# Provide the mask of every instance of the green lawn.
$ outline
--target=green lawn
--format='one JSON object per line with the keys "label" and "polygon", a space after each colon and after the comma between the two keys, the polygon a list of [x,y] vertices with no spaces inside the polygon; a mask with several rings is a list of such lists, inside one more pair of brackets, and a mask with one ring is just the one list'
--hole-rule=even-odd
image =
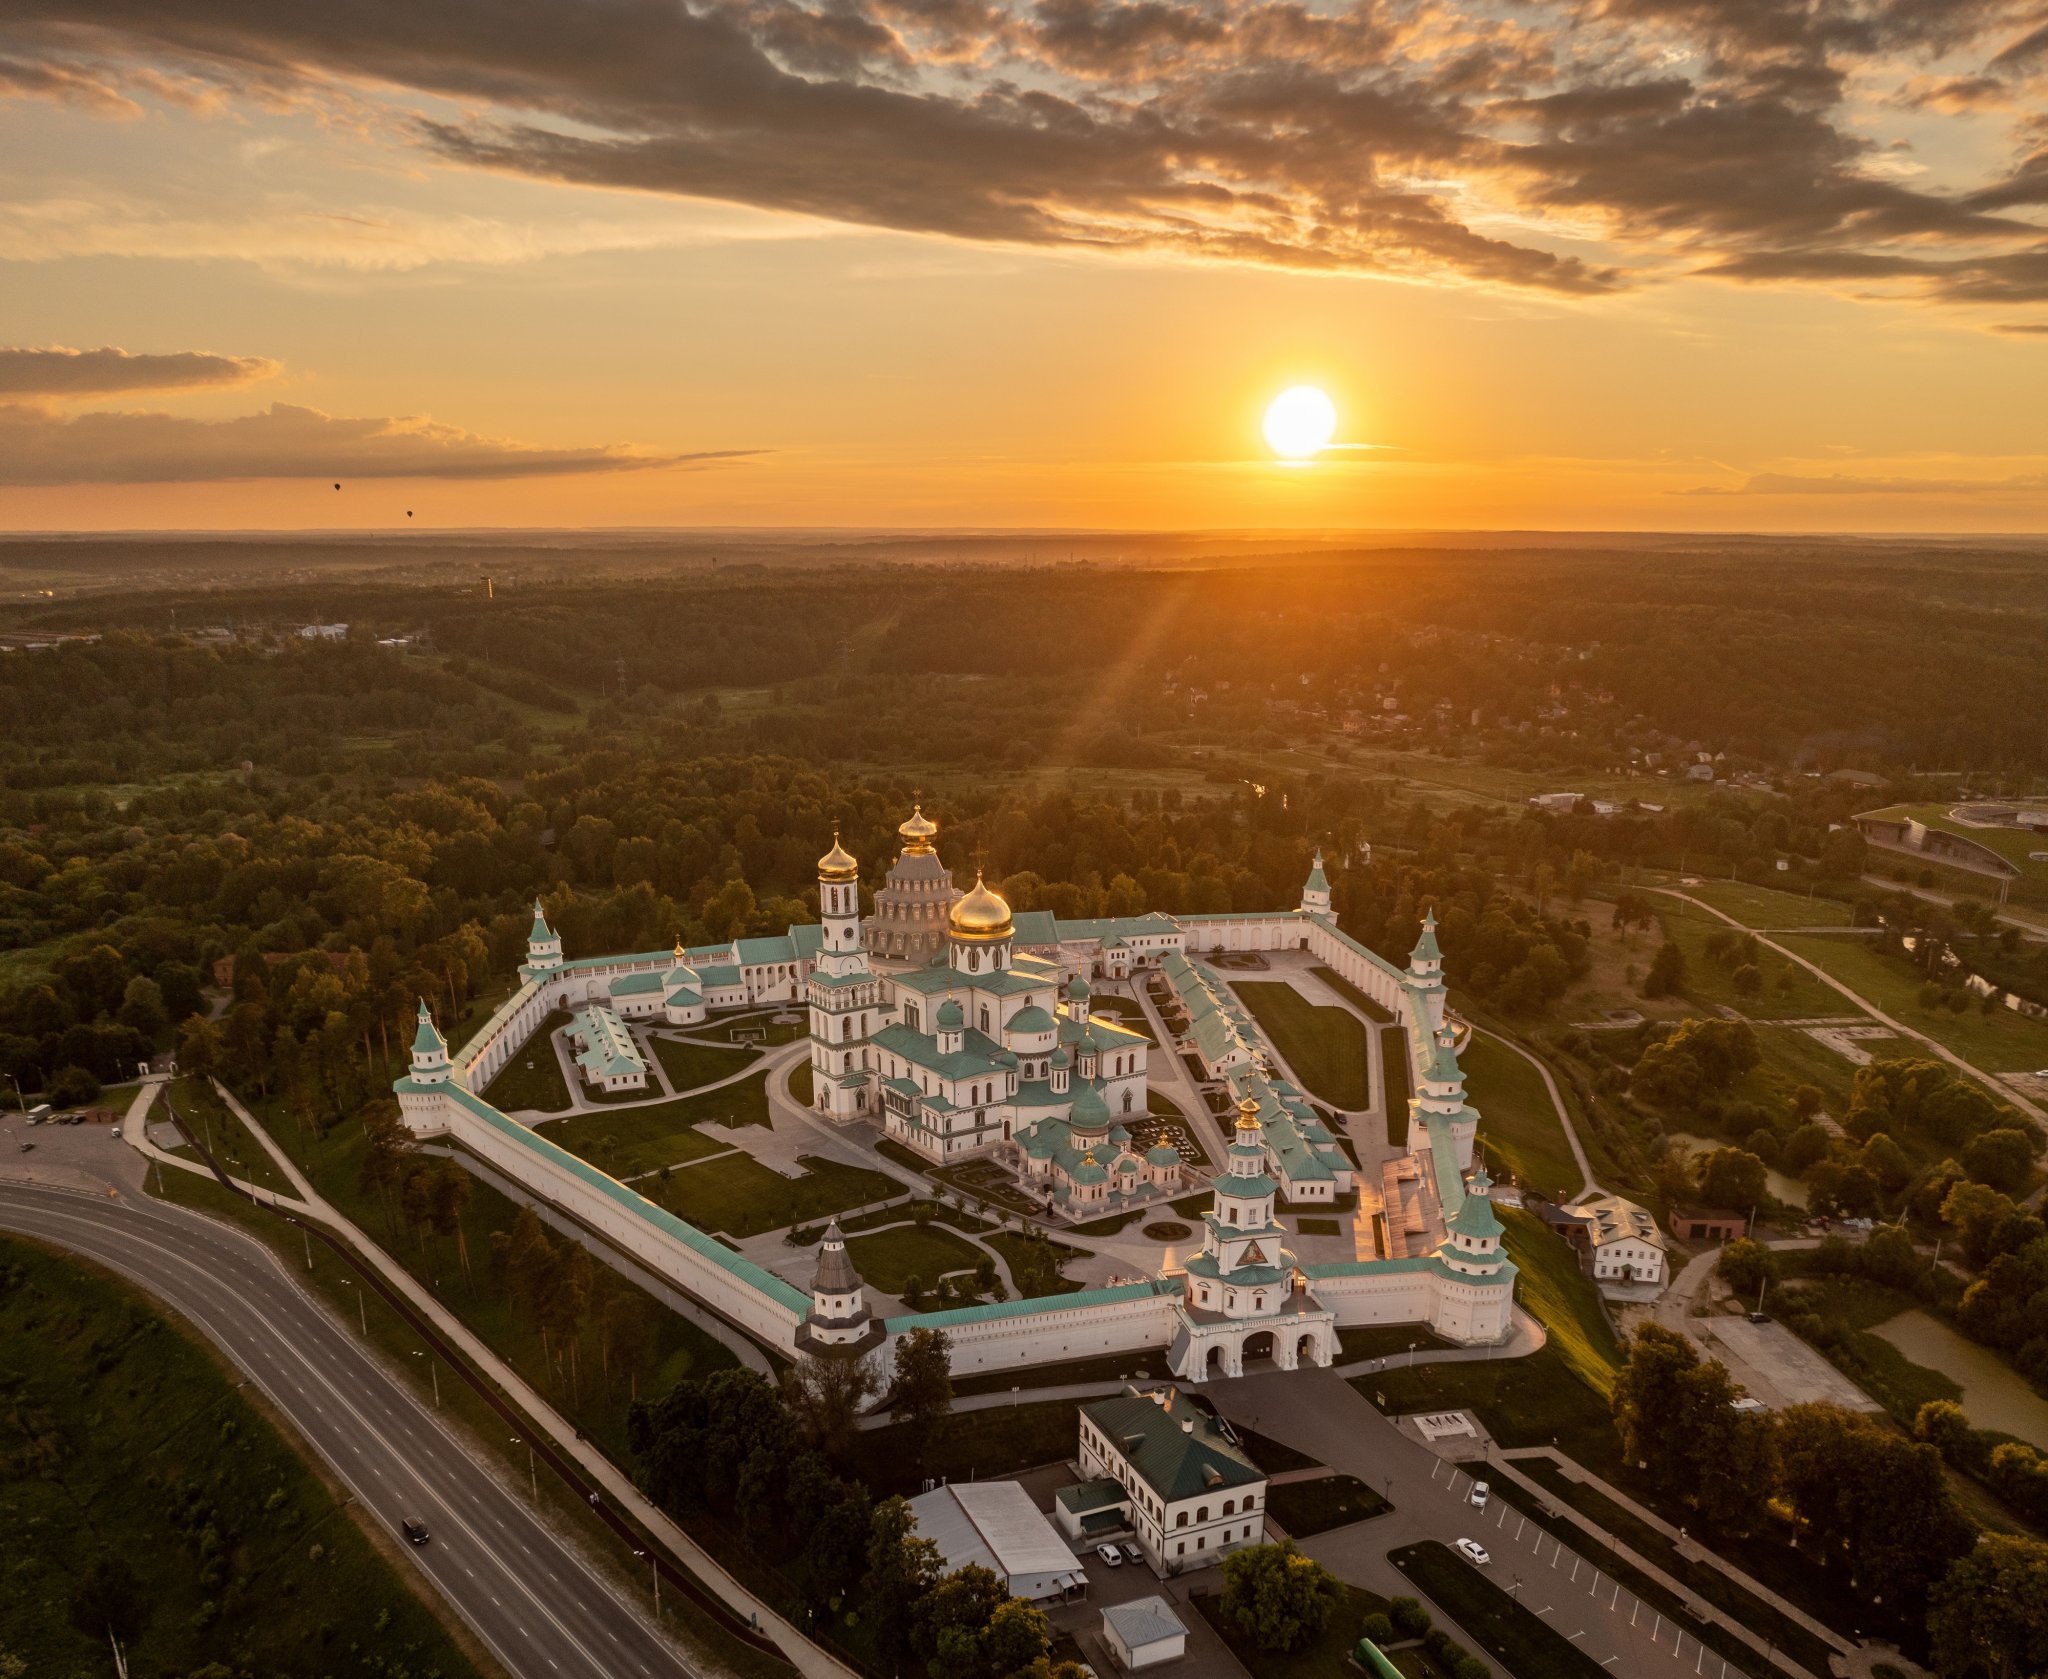
{"label": "green lawn", "polygon": [[1386,1612],[1388,1600],[1362,1588],[1340,1583],[1340,1596],[1323,1631],[1299,1651],[1276,1653],[1259,1649],[1239,1628],[1222,1618],[1220,1591],[1191,1594],[1190,1602],[1210,1624],[1253,1679],[1356,1679],[1361,1670],[1351,1661],[1351,1652],[1362,1635],[1363,1622],[1371,1615]]}
{"label": "green lawn", "polygon": [[1313,969],[1314,974],[1333,990],[1343,996],[1373,1021],[1384,1024],[1392,1023],[1395,1017],[1391,1011],[1332,969],[1320,966]]}
{"label": "green lawn", "polygon": [[496,1076],[479,1094],[503,1112],[535,1111],[552,1113],[566,1111],[572,1104],[554,1046],[554,1032],[569,1024],[572,1016],[560,1009],[551,1012],[523,1047],[515,1052]]}
{"label": "green lawn", "polygon": [[1381,1029],[1381,1045],[1386,1104],[1385,1123],[1388,1143],[1398,1147],[1406,1145],[1411,1093],[1409,1048],[1406,1030],[1401,1027],[1386,1027]]}
{"label": "green lawn", "polygon": [[[1924,1010],[1916,998],[1923,980],[1917,968],[1902,958],[1886,954],[1869,941],[1860,942],[1819,935],[1787,935],[1778,942],[1816,964],[1896,1020],[1925,1034],[1987,1072],[2024,1071],[2048,1065],[2048,1023],[2031,1020],[2003,1007],[1986,1016],[1974,1005],[1960,1015],[1943,1008]],[[1846,1001],[1832,992],[1836,1012],[1848,1012]]]}
{"label": "green lawn", "polygon": [[1620,1445],[1606,1397],[1583,1381],[1553,1342],[1525,1358],[1395,1367],[1350,1379],[1354,1389],[1392,1415],[1469,1407],[1478,1413],[1497,1444],[1511,1448],[1556,1444],[1603,1475],[1619,1466]]}
{"label": "green lawn", "polygon": [[1665,935],[1682,949],[1686,964],[1684,995],[1704,1007],[1728,1007],[1753,1020],[1795,1019],[1856,1013],[1854,1006],[1810,974],[1771,950],[1760,950],[1756,962],[1763,982],[1761,991],[1751,997],[1741,994],[1734,984],[1733,971],[1707,952],[1706,941],[1719,932],[1742,938],[1742,932],[1701,908],[1661,894],[1652,897]]}
{"label": "green lawn", "polygon": [[1608,1670],[1535,1612],[1520,1603],[1440,1542],[1429,1541],[1395,1550],[1389,1557],[1429,1600],[1453,1620],[1464,1633],[1518,1679],[1606,1679]]}
{"label": "green lawn", "polygon": [[1542,1323],[1550,1339],[1548,1344],[1581,1379],[1602,1396],[1609,1392],[1623,1355],[1591,1280],[1580,1270],[1577,1254],[1565,1240],[1549,1231],[1537,1216],[1523,1209],[1504,1207],[1498,1213],[1506,1229],[1505,1247],[1520,1271],[1517,1299]]}
{"label": "green lawn", "polygon": [[886,1293],[901,1296],[909,1280],[915,1276],[928,1291],[946,1274],[961,1271],[972,1272],[982,1251],[952,1232],[936,1225],[920,1226],[913,1223],[848,1238],[845,1245],[863,1279]]}
{"label": "green lawn", "polygon": [[330,1491],[203,1345],[123,1283],[27,1244],[0,1239],[0,1380],[6,1385],[5,1422],[0,1425],[0,1529],[11,1536],[0,1603],[0,1645],[37,1678],[113,1672],[104,1637],[74,1629],[68,1610],[81,1577],[100,1558],[117,1559],[132,1571],[147,1621],[126,1647],[137,1674],[212,1672],[325,1673],[339,1679],[399,1673],[473,1679],[479,1670],[401,1573],[376,1550]]}
{"label": "green lawn", "polygon": [[[1083,1251],[1048,1238],[1033,1238],[1010,1232],[998,1232],[985,1237],[986,1244],[1000,1254],[1008,1266],[1023,1298],[1040,1297],[1078,1291],[1084,1285],[1059,1273],[1058,1267],[1073,1258],[1081,1257]],[[1118,1355],[1135,1362],[1141,1355]]]}
{"label": "green lawn", "polygon": [[878,1172],[815,1157],[800,1157],[807,1174],[789,1179],[743,1151],[733,1151],[675,1171],[664,1185],[643,1183],[640,1187],[678,1216],[701,1229],[741,1238],[792,1225],[819,1220],[829,1215],[903,1193],[898,1181]]}
{"label": "green lawn", "polygon": [[898,1425],[857,1433],[852,1451],[852,1471],[879,1498],[897,1494],[910,1496],[923,1489],[926,1479],[964,1480],[1006,1477],[1027,1469],[1073,1460],[1078,1450],[1078,1401],[1068,1399],[1034,1401],[947,1416],[934,1430],[921,1458],[913,1449],[905,1426]]}
{"label": "green lawn", "polygon": [[1316,1479],[1271,1485],[1267,1497],[1268,1514],[1292,1537],[1299,1540],[1383,1514],[1393,1506],[1377,1491],[1351,1475],[1341,1474]]}
{"label": "green lawn", "polygon": [[807,1109],[814,1105],[816,1098],[813,1064],[807,1059],[796,1064],[789,1073],[788,1086],[793,1099]]}
{"label": "green lawn", "polygon": [[751,1048],[680,1042],[657,1035],[650,1038],[662,1067],[675,1091],[682,1094],[729,1077],[741,1071],[758,1058],[759,1052]]}
{"label": "green lawn", "polygon": [[1480,1115],[1479,1140],[1496,1175],[1504,1171],[1518,1184],[1537,1188],[1553,1199],[1565,1199],[1583,1188],[1583,1179],[1540,1070],[1511,1046],[1475,1031],[1460,1058],[1470,1102]]}
{"label": "green lawn", "polygon": [[1239,981],[1233,986],[1264,1032],[1308,1091],[1341,1110],[1360,1110],[1371,1106],[1366,1027],[1347,1010],[1313,1005],[1295,988],[1285,983]]}
{"label": "green lawn", "polygon": [[722,1152],[733,1146],[727,1139],[708,1137],[696,1128],[685,1098],[633,1109],[580,1115],[535,1126],[538,1134],[621,1180]]}
{"label": "green lawn", "polygon": [[1849,906],[1835,899],[1776,890],[1740,882],[1717,881],[1680,889],[1735,918],[1747,927],[1762,930],[1785,928],[1849,925],[1851,917]]}

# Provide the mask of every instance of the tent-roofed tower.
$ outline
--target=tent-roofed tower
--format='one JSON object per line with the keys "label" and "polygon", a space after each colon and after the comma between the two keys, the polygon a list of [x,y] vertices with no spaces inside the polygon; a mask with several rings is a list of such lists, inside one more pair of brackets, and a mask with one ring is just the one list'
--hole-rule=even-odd
{"label": "tent-roofed tower", "polygon": [[923,813],[920,804],[897,829],[904,843],[881,888],[875,894],[873,911],[864,928],[865,946],[872,955],[923,964],[939,956],[944,948],[947,917],[960,894],[934,848],[939,824]]}
{"label": "tent-roofed tower", "polygon": [[863,1354],[882,1342],[886,1332],[869,1307],[861,1277],[847,1249],[837,1218],[830,1221],[820,1246],[810,1292],[811,1304],[796,1337],[798,1350],[821,1356],[843,1357]]}
{"label": "tent-roofed tower", "polygon": [[1304,914],[1329,914],[1332,906],[1332,894],[1324,868],[1324,855],[1319,846],[1314,853],[1312,864],[1303,889],[1300,907]]}
{"label": "tent-roofed tower", "polygon": [[808,981],[813,1104],[817,1111],[843,1123],[875,1113],[876,1097],[872,1035],[881,1022],[881,983],[870,967],[861,936],[858,860],[844,848],[835,830],[832,848],[818,861],[821,942]]}
{"label": "tent-roofed tower", "polygon": [[533,918],[528,938],[527,959],[521,970],[523,978],[539,978],[559,970],[563,964],[562,942],[559,936],[549,925],[541,902],[536,898],[533,905]]}
{"label": "tent-roofed tower", "polygon": [[1443,1027],[1445,1017],[1446,991],[1442,957],[1437,938],[1437,923],[1433,907],[1425,913],[1418,939],[1413,949],[1405,978],[1407,987],[1425,1007],[1428,1026],[1434,1031]]}
{"label": "tent-roofed tower", "polygon": [[453,1073],[447,1050],[446,1041],[434,1022],[426,1001],[422,997],[418,1003],[416,1035],[411,1050],[410,1078],[415,1084],[426,1085],[448,1083]]}

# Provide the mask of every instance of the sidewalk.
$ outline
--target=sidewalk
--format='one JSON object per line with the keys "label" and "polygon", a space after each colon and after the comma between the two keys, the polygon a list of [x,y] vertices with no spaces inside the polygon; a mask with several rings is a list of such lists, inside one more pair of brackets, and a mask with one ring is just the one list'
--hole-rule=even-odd
{"label": "sidewalk", "polygon": [[214,1080],[217,1091],[299,1191],[305,1212],[348,1240],[394,1290],[503,1390],[510,1400],[547,1433],[555,1450],[568,1458],[619,1507],[661,1541],[680,1562],[742,1618],[751,1619],[807,1679],[855,1679],[851,1671],[803,1636],[795,1627],[750,1592],[635,1487],[606,1457],[585,1441],[535,1391],[372,1240],[326,1203],[277,1143],[232,1092]]}

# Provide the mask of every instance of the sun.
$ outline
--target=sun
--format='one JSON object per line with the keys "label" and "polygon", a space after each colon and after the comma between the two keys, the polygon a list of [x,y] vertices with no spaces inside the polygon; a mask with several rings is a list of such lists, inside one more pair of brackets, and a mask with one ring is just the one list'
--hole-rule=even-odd
{"label": "sun", "polygon": [[1299,461],[1314,456],[1330,445],[1337,423],[1336,409],[1327,394],[1312,386],[1295,386],[1275,396],[1265,412],[1263,428],[1266,441],[1276,454]]}

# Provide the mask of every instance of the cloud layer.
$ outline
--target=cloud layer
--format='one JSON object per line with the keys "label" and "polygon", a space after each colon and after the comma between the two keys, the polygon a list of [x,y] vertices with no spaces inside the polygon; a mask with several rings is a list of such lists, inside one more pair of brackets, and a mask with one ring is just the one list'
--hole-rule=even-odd
{"label": "cloud layer", "polygon": [[[2009,306],[2048,301],[2048,136],[2037,123],[2048,51],[2037,0],[1368,0],[1322,9],[1294,0],[744,0],[336,0],[316,8],[246,0],[16,0],[0,30],[0,87],[110,113],[145,101],[315,103],[397,131],[440,160],[519,175],[792,211],[858,225],[1045,246],[1150,250],[1288,266],[1595,293],[1696,269],[1751,283],[1807,282]],[[1938,177],[1884,129],[1961,124]]]}
{"label": "cloud layer", "polygon": [[93,349],[0,347],[0,397],[64,397],[141,391],[232,386],[268,377],[278,371],[278,363],[262,357],[236,357],[193,351],[148,355],[111,347]]}
{"label": "cloud layer", "polygon": [[476,480],[631,471],[659,467],[700,466],[742,457],[752,451],[657,454],[621,446],[548,448],[485,436],[423,418],[337,418],[306,407],[278,404],[251,415],[213,422],[150,412],[93,412],[66,417],[31,405],[0,405],[0,486],[200,482],[258,479],[426,478]]}

